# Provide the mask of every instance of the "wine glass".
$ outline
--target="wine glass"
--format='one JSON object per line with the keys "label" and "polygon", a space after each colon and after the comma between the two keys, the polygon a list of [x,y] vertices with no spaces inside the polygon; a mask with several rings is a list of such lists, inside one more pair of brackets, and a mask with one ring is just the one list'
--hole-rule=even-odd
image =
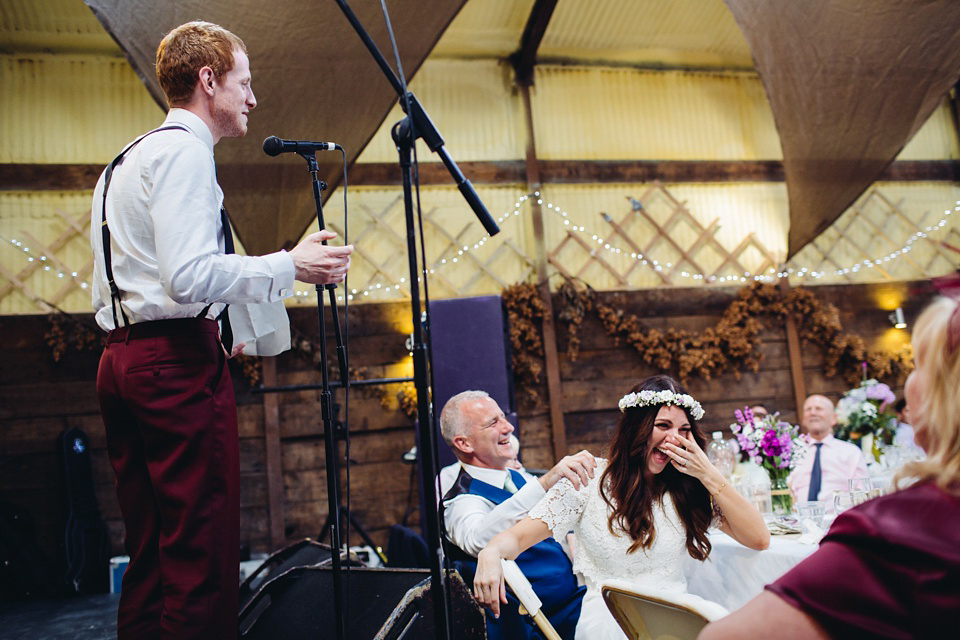
{"label": "wine glass", "polygon": [[848,479],[848,490],[851,492],[868,492],[872,490],[872,483],[870,477],[856,477]]}
{"label": "wine glass", "polygon": [[801,527],[804,533],[813,533],[822,534],[825,511],[823,503],[816,501],[805,501],[797,503],[797,508]]}
{"label": "wine glass", "polygon": [[854,493],[850,491],[834,490],[833,501],[835,514],[839,515],[841,513],[851,508],[856,505]]}

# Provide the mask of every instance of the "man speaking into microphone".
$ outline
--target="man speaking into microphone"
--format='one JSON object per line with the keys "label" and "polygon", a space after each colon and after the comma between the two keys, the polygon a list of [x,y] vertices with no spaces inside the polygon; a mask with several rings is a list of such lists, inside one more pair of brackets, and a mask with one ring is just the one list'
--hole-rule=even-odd
{"label": "man speaking into microphone", "polygon": [[93,300],[97,323],[110,334],[99,365],[97,385],[108,448],[126,531],[125,546],[131,559],[123,579],[117,629],[119,638],[237,638],[239,545],[239,462],[236,406],[227,361],[243,347],[233,349],[225,307],[230,304],[276,302],[292,295],[294,280],[321,285],[344,281],[353,247],[324,245],[336,235],[326,230],[311,234],[293,249],[264,256],[236,256],[216,174],[213,147],[221,138],[245,136],[249,112],[256,106],[245,45],[237,36],[214,24],[194,21],[175,28],[162,39],[156,54],[156,72],[170,110],[162,126],[130,143],[102,174],[93,195],[91,241],[95,262]]}

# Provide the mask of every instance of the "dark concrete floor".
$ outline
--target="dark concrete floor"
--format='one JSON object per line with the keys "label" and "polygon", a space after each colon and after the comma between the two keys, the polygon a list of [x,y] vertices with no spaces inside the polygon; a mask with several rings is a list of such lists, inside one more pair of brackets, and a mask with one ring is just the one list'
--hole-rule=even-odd
{"label": "dark concrete floor", "polygon": [[0,640],[103,640],[116,638],[116,618],[119,599],[119,594],[105,594],[52,600],[0,604]]}

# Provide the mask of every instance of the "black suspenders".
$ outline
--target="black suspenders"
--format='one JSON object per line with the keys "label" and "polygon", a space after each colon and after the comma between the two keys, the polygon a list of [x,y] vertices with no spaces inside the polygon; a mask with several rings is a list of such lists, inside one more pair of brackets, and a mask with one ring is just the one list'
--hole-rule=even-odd
{"label": "black suspenders", "polygon": [[[129,326],[130,322],[122,307],[120,290],[116,284],[112,268],[110,236],[106,218],[106,204],[109,185],[115,168],[120,165],[127,154],[146,137],[154,133],[167,130],[176,130],[189,131],[184,127],[177,124],[156,129],[145,134],[126,147],[106,168],[104,176],[101,223],[105,270],[110,290],[114,323],[115,329],[120,327],[118,320],[117,311],[118,305],[125,326]],[[221,207],[221,219],[223,226],[227,253],[234,253],[234,245],[231,231],[225,210]],[[227,314],[228,304],[216,319],[223,319],[222,341],[226,344],[232,342],[232,332]],[[205,317],[212,303],[206,306],[197,317]],[[228,344],[226,348],[229,351],[232,344]]]}

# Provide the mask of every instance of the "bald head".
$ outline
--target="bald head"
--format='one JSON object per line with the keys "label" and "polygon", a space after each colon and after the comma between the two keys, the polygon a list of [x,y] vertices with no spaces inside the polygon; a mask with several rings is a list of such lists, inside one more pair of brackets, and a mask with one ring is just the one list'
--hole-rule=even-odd
{"label": "bald head", "polygon": [[816,440],[822,440],[828,435],[832,434],[833,429],[837,422],[833,401],[823,395],[815,394],[808,397],[804,403],[802,419],[802,425],[808,434]]}
{"label": "bald head", "polygon": [[753,413],[754,417],[760,419],[765,418],[769,416],[769,411],[762,405],[758,405],[750,407],[751,412]]}
{"label": "bald head", "polygon": [[510,436],[514,429],[495,400],[483,391],[467,391],[456,395],[448,401],[441,412],[440,420],[442,434],[458,459],[462,462],[478,467],[503,470],[507,468],[509,462],[516,459],[517,453],[512,447]]}

